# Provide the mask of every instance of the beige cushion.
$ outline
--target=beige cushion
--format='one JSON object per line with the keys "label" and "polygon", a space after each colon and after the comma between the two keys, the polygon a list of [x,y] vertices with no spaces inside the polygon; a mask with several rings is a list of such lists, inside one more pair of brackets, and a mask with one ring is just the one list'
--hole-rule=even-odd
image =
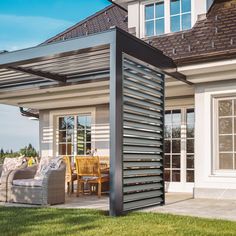
{"label": "beige cushion", "polygon": [[13,180],[13,185],[18,186],[33,187],[42,187],[42,182],[43,182],[42,180],[30,179],[16,179],[18,180]]}
{"label": "beige cushion", "polygon": [[50,170],[57,170],[60,166],[63,159],[64,158],[60,158],[56,157],[57,158],[49,158],[49,160],[48,161],[44,161],[44,164],[41,164],[40,169],[41,170],[38,170],[34,178],[34,179],[39,180],[43,180],[43,179],[47,174]]}
{"label": "beige cushion", "polygon": [[14,170],[18,168],[23,164],[24,158],[22,155],[21,157],[13,158],[7,158],[7,157],[4,159],[3,168],[2,172],[1,177],[5,175],[8,172]]}

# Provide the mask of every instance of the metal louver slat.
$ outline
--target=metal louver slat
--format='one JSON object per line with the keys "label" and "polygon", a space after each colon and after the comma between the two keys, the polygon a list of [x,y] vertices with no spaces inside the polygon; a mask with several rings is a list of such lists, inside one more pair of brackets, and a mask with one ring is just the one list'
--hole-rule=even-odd
{"label": "metal louver slat", "polygon": [[131,210],[165,203],[164,202],[163,160],[163,131],[164,97],[164,86],[163,77],[160,72],[156,72],[146,67],[141,61],[140,63],[126,55],[123,60],[123,211],[127,211]]}

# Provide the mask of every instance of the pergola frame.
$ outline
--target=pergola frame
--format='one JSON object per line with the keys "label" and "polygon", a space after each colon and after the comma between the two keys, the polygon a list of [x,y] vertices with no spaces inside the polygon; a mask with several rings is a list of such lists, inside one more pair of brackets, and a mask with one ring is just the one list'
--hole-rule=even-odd
{"label": "pergola frame", "polygon": [[[56,74],[56,73],[30,69],[20,66],[26,63],[36,63],[42,60],[69,55],[74,55],[82,52],[86,52],[92,48],[99,47],[108,47],[110,51],[110,72],[108,75],[110,78],[110,164],[110,215],[115,216],[123,214],[125,211],[123,205],[123,123],[123,116],[124,112],[123,107],[123,90],[124,70],[123,66],[124,62],[124,55],[128,55],[144,63],[145,66],[151,70],[156,71],[164,81],[164,75],[167,74],[172,76],[178,80],[188,83],[185,77],[177,72],[175,63],[160,51],[141,40],[118,28],[114,28],[106,32],[52,44],[39,46],[14,52],[0,54],[0,69],[8,69],[30,75],[38,76],[25,84],[18,84],[17,79],[11,78],[12,80],[8,82],[4,82],[2,86],[0,80],[0,93],[6,89],[20,89],[26,86],[37,86],[39,77],[41,78],[39,86],[42,86],[43,80],[48,83],[52,81],[56,83],[47,85],[47,83],[43,86],[65,86],[91,80],[104,78],[107,74],[106,70],[90,72],[88,77],[82,75],[78,75],[74,81],[65,75]],[[161,158],[160,162],[162,190],[162,198],[161,205],[165,202],[164,195],[164,167],[163,163],[164,147],[164,82],[161,84],[163,91],[161,110],[162,116],[160,130],[162,146]],[[98,74],[104,73],[104,76]]]}

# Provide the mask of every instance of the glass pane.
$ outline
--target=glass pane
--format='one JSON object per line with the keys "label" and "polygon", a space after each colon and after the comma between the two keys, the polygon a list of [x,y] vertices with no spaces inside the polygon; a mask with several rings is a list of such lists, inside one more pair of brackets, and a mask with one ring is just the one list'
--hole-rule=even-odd
{"label": "glass pane", "polygon": [[189,182],[194,182],[194,170],[187,170],[187,176],[186,181]]}
{"label": "glass pane", "polygon": [[234,101],[234,115],[236,115],[236,98]]}
{"label": "glass pane", "polygon": [[87,143],[86,146],[86,153],[87,155],[91,155],[91,143]]}
{"label": "glass pane", "polygon": [[187,109],[187,137],[189,138],[193,138],[194,136],[194,132],[195,116],[194,109]]}
{"label": "glass pane", "polygon": [[236,118],[234,118],[234,133],[236,133]]}
{"label": "glass pane", "polygon": [[191,0],[182,0],[182,13],[187,12],[191,12]]}
{"label": "glass pane", "polygon": [[66,118],[66,128],[69,129],[74,129],[74,117],[73,116],[69,116],[67,117]]}
{"label": "glass pane", "polygon": [[78,142],[81,142],[79,143],[84,142],[85,142],[85,131],[83,130],[78,130],[77,137]]}
{"label": "glass pane", "polygon": [[170,140],[165,140],[165,153],[170,153],[170,144],[171,144]]}
{"label": "glass pane", "polygon": [[181,136],[181,125],[180,124],[178,125],[173,125],[172,132],[172,137],[175,138],[180,138]]}
{"label": "glass pane", "polygon": [[91,120],[91,116],[87,116],[86,119],[86,125],[87,129],[91,129],[91,122],[92,124]]}
{"label": "glass pane", "polygon": [[59,144],[59,155],[66,155],[67,154],[66,151],[66,144]]}
{"label": "glass pane", "polygon": [[86,142],[91,142],[91,131],[86,131]]}
{"label": "glass pane", "polygon": [[66,131],[59,131],[59,142],[66,142]]}
{"label": "glass pane", "polygon": [[194,153],[194,139],[188,139],[187,142],[187,153]]}
{"label": "glass pane", "polygon": [[83,143],[78,143],[78,147],[77,151],[78,155],[84,155],[85,153],[85,144]]}
{"label": "glass pane", "polygon": [[172,158],[172,168],[180,168],[180,155],[173,155]]}
{"label": "glass pane", "polygon": [[70,142],[68,145],[67,143],[67,155],[71,155],[72,154],[73,146]]}
{"label": "glass pane", "polygon": [[65,130],[66,128],[66,118],[64,117],[60,117],[59,120],[59,130]]}
{"label": "glass pane", "polygon": [[194,167],[194,156],[192,155],[187,155],[187,168],[189,169],[193,169]]}
{"label": "glass pane", "polygon": [[149,21],[145,23],[145,35],[148,36],[153,36],[154,34],[154,21]]}
{"label": "glass pane", "polygon": [[190,124],[194,124],[195,122],[195,116],[194,109],[187,109],[187,123]]}
{"label": "glass pane", "polygon": [[164,177],[165,181],[170,182],[170,170],[165,170],[164,175]]}
{"label": "glass pane", "polygon": [[165,155],[165,168],[170,168],[170,155]]}
{"label": "glass pane", "polygon": [[219,133],[222,134],[232,134],[232,118],[220,118],[219,121]]}
{"label": "glass pane", "polygon": [[194,136],[194,124],[187,124],[187,137],[189,138],[193,138]]}
{"label": "glass pane", "polygon": [[181,124],[181,110],[173,110],[172,115],[172,120],[173,124]]}
{"label": "glass pane", "polygon": [[150,4],[152,5],[146,5],[145,8],[145,20],[155,19],[154,18],[154,4]]}
{"label": "glass pane", "polygon": [[86,116],[78,116],[78,121],[77,119],[78,125],[78,129],[85,129],[86,123]]}
{"label": "glass pane", "polygon": [[180,16],[175,16],[171,17],[171,32],[176,32],[180,31]]}
{"label": "glass pane", "polygon": [[67,142],[73,142],[74,132],[74,130],[67,130],[67,138],[66,136]]}
{"label": "glass pane", "polygon": [[170,11],[171,15],[180,14],[180,0],[171,0],[170,7]]}
{"label": "glass pane", "polygon": [[226,151],[233,151],[233,136],[231,135],[223,135],[225,136],[220,136],[219,139],[219,151],[223,152]]}
{"label": "glass pane", "polygon": [[222,169],[233,169],[233,154],[231,153],[220,153],[219,158],[219,168]]}
{"label": "glass pane", "polygon": [[191,29],[191,14],[190,13],[182,15],[182,30],[186,30]]}
{"label": "glass pane", "polygon": [[173,140],[172,143],[172,153],[180,153],[180,140]]}
{"label": "glass pane", "polygon": [[161,35],[164,34],[164,19],[165,18],[156,20],[156,33],[157,35]]}
{"label": "glass pane", "polygon": [[159,2],[157,3],[156,4],[156,18],[164,17],[164,2]]}
{"label": "glass pane", "polygon": [[219,116],[231,116],[232,114],[232,100],[226,100],[222,101],[219,101]]}
{"label": "glass pane", "polygon": [[175,182],[180,182],[180,170],[173,170],[172,173],[172,181]]}
{"label": "glass pane", "polygon": [[171,136],[171,125],[165,125],[165,138],[170,138]]}
{"label": "glass pane", "polygon": [[165,123],[167,124],[171,124],[172,123],[171,118],[171,112],[170,111],[166,111],[165,114]]}

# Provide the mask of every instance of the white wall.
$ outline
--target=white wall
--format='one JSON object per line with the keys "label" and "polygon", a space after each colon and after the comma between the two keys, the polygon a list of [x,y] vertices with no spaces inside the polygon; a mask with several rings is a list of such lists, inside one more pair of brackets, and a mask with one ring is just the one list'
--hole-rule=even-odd
{"label": "white wall", "polygon": [[232,95],[236,95],[236,82],[222,82],[220,83],[214,83],[196,86],[195,95],[195,112],[196,110],[195,125],[195,187],[194,192],[196,198],[201,198],[236,199],[236,170],[234,173],[224,172],[218,172],[214,170],[214,159],[215,161],[214,150],[215,144],[212,142],[214,141],[213,136],[213,110],[212,106],[213,102],[213,96],[218,95],[224,95],[228,96]]}

